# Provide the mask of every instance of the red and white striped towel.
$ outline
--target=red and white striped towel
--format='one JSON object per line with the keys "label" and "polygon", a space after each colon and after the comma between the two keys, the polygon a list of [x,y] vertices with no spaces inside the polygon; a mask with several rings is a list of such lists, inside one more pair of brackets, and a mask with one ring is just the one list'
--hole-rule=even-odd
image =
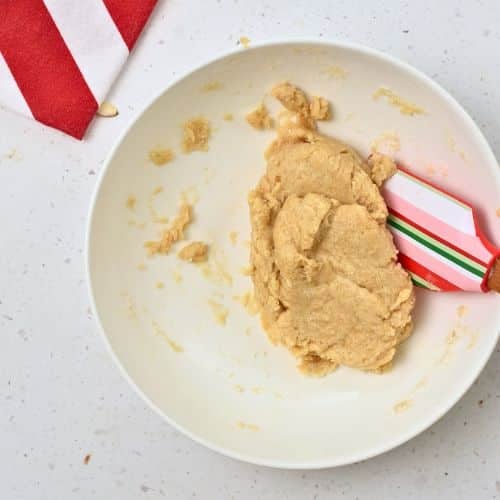
{"label": "red and white striped towel", "polygon": [[0,0],[0,103],[13,110],[81,139],[147,21],[157,0]]}

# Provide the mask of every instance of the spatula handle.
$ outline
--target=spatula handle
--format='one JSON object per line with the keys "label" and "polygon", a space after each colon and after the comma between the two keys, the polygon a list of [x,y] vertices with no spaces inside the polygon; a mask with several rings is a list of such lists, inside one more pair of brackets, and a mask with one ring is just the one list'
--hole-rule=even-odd
{"label": "spatula handle", "polygon": [[498,257],[492,267],[488,280],[488,288],[493,291],[500,292],[500,257]]}

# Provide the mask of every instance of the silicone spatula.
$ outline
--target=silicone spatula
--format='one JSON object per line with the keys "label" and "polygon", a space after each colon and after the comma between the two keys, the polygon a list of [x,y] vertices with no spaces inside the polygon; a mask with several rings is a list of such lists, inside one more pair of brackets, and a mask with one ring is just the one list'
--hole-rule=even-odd
{"label": "silicone spatula", "polygon": [[388,226],[392,233],[399,252],[400,263],[410,274],[414,283],[419,286],[436,291],[463,291],[486,292],[490,290],[500,292],[500,250],[490,243],[479,227],[473,207],[466,202],[456,197],[415,175],[398,165],[398,170],[385,184],[382,191],[389,209]]}

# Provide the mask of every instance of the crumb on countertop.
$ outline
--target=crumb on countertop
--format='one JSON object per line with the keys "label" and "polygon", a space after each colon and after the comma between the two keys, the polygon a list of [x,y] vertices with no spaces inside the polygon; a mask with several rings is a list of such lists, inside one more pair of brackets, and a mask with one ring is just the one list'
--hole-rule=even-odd
{"label": "crumb on countertop", "polygon": [[179,284],[181,283],[183,278],[181,273],[179,271],[175,270],[172,273],[172,277],[175,283]]}
{"label": "crumb on countertop", "polygon": [[156,284],[156,288],[159,289],[163,289],[164,287],[164,283],[162,281],[158,281]]}
{"label": "crumb on countertop", "polygon": [[178,214],[172,223],[171,226],[163,231],[159,240],[157,241],[147,241],[144,245],[147,250],[149,255],[167,254],[174,243],[184,239],[184,230],[192,220],[192,206],[184,202],[181,206]]}
{"label": "crumb on countertop", "polygon": [[273,126],[273,120],[264,104],[262,102],[258,107],[251,112],[246,115],[246,120],[254,129],[260,130],[271,129]]}
{"label": "crumb on countertop", "polygon": [[239,38],[239,42],[244,48],[248,48],[250,44],[251,40],[247,37],[246,36],[242,36]]}
{"label": "crumb on countertop", "polygon": [[208,142],[211,136],[211,129],[209,121],[205,118],[200,116],[200,117],[193,118],[187,121],[183,124],[183,132],[182,149],[184,153],[190,153],[196,151],[201,151],[205,152],[208,151]]}
{"label": "crumb on countertop", "polygon": [[89,453],[90,454],[86,454],[83,460],[84,465],[88,465],[91,459],[92,455]]}
{"label": "crumb on countertop", "polygon": [[97,111],[97,115],[101,117],[114,117],[118,115],[119,113],[117,107],[111,103],[106,101],[103,101],[100,105]]}
{"label": "crumb on countertop", "polygon": [[188,244],[179,251],[178,256],[181,260],[197,263],[206,261],[208,257],[208,245],[202,242],[197,241]]}
{"label": "crumb on countertop", "polygon": [[234,115],[231,113],[226,113],[223,115],[223,119],[226,121],[232,121],[234,119]]}

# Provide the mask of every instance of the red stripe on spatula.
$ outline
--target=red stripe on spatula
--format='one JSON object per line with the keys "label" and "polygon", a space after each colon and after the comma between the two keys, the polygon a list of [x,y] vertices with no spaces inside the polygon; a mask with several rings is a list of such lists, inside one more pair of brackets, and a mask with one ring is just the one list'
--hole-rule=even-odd
{"label": "red stripe on spatula", "polygon": [[460,288],[438,275],[434,273],[419,263],[415,261],[406,255],[399,252],[398,259],[402,266],[408,271],[413,273],[434,285],[441,290],[446,291],[459,291]]}
{"label": "red stripe on spatula", "polygon": [[81,139],[97,109],[98,105],[56,26],[42,0],[2,0],[0,12],[0,49],[13,76],[33,115],[38,121],[61,130],[77,138]]}
{"label": "red stripe on spatula", "polygon": [[127,47],[131,50],[144,26],[152,10],[157,2],[157,0],[103,0],[106,7],[118,29]]}

